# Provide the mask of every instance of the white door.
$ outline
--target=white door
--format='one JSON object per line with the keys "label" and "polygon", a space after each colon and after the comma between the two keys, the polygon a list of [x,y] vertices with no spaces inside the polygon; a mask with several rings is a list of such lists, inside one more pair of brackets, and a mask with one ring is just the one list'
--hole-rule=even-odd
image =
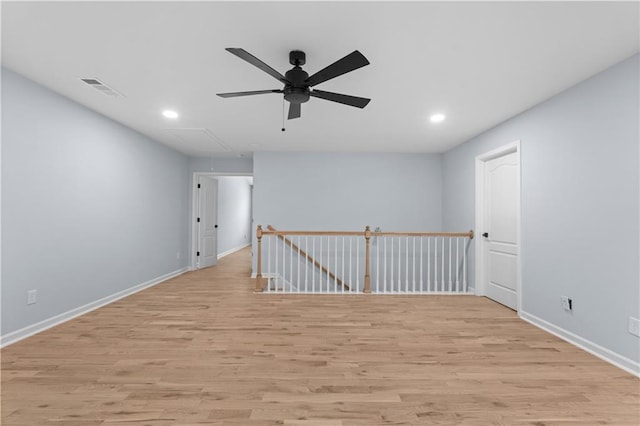
{"label": "white door", "polygon": [[518,152],[513,152],[484,162],[484,174],[483,219],[480,231],[481,235],[483,280],[484,294],[488,297],[517,311],[519,284],[519,237],[520,181],[519,161]]}
{"label": "white door", "polygon": [[197,224],[198,244],[196,255],[196,265],[197,269],[215,265],[217,261],[217,201],[218,181],[214,179],[204,176],[199,176],[198,181],[198,215],[196,220]]}

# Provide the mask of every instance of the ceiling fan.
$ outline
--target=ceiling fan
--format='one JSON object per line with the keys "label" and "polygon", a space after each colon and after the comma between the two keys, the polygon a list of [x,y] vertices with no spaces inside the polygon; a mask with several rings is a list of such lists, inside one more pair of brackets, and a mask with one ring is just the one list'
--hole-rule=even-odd
{"label": "ceiling fan", "polygon": [[288,120],[301,117],[301,104],[308,101],[310,96],[360,108],[364,108],[369,103],[370,99],[314,89],[312,87],[331,79],[365,66],[370,63],[360,52],[356,50],[314,74],[310,76],[300,67],[306,63],[306,54],[302,51],[296,50],[289,52],[289,63],[295,66],[283,75],[262,61],[241,48],[226,48],[226,50],[262,70],[284,84],[284,89],[222,93],[216,94],[224,98],[273,93],[284,93],[284,99],[290,103],[288,115]]}

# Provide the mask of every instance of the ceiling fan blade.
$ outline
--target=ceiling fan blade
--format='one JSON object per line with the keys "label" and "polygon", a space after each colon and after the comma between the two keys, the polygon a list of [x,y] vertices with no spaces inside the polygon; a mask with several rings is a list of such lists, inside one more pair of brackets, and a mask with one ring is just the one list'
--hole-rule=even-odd
{"label": "ceiling fan blade", "polygon": [[359,51],[356,50],[348,55],[319,71],[306,79],[305,83],[311,86],[313,86],[334,78],[367,65],[370,63]]}
{"label": "ceiling fan blade", "polygon": [[253,95],[272,93],[283,93],[283,90],[278,89],[274,89],[272,90],[249,91],[239,92],[219,93],[216,95],[225,98]]}
{"label": "ceiling fan blade", "polygon": [[298,118],[301,116],[301,104],[299,103],[290,103],[290,106],[288,116],[288,120]]}
{"label": "ceiling fan blade", "polygon": [[343,104],[360,108],[363,108],[369,103],[371,99],[358,97],[336,93],[319,90],[314,90],[310,92],[310,95],[319,98]]}
{"label": "ceiling fan blade", "polygon": [[226,50],[242,59],[246,61],[270,75],[283,83],[287,83],[288,81],[283,75],[259,59],[249,53],[243,49],[239,48],[226,48]]}

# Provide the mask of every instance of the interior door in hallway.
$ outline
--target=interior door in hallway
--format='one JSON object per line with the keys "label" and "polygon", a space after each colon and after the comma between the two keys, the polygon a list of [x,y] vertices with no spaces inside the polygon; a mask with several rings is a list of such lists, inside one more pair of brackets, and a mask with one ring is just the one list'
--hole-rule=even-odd
{"label": "interior door in hallway", "polygon": [[198,269],[215,265],[217,261],[217,203],[218,181],[209,177],[203,176],[198,177],[198,217],[197,221],[198,229],[198,244],[196,261],[196,265]]}
{"label": "interior door in hallway", "polygon": [[484,200],[482,234],[483,287],[486,296],[517,311],[519,284],[519,243],[520,171],[518,152],[512,152],[489,160],[484,163]]}

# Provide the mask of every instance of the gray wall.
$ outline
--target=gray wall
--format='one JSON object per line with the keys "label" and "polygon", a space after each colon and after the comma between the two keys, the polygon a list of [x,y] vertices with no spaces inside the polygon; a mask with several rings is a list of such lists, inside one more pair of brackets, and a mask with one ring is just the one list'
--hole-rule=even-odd
{"label": "gray wall", "polygon": [[189,160],[189,164],[190,172],[219,173],[223,173],[244,174],[251,175],[253,171],[253,161],[252,157],[245,157],[241,158],[237,157],[229,157],[216,156],[212,157],[191,157]]}
{"label": "gray wall", "polygon": [[[639,226],[639,59],[636,55],[456,148],[444,154],[443,196],[444,224],[445,229],[470,229],[474,227],[474,178],[475,156],[516,140],[521,140],[522,157],[522,279],[523,311],[636,362],[640,360],[639,339],[627,332],[628,316],[640,317]],[[574,304],[574,314],[565,314],[560,303],[560,295],[572,297]]]}
{"label": "gray wall", "polygon": [[[253,218],[255,227],[259,224],[266,228],[268,224],[283,230],[363,231],[366,225],[386,231],[442,231],[442,208],[441,204],[442,174],[442,156],[438,154],[354,153],[318,153],[260,152],[254,154]],[[256,259],[254,255],[253,264],[255,273]]]}
{"label": "gray wall", "polygon": [[[133,131],[40,86],[8,70],[2,69],[2,336],[11,332],[185,267],[187,258],[189,165],[188,158]],[[38,303],[26,306],[28,289],[38,289]]]}
{"label": "gray wall", "polygon": [[441,154],[373,154],[351,153],[279,153],[259,152],[254,154],[254,223],[273,226],[282,229],[319,230],[364,230],[365,225],[370,225],[372,229],[378,226],[387,231],[438,231],[442,229],[441,187],[442,183]]}
{"label": "gray wall", "polygon": [[241,247],[245,246],[251,242],[251,185],[248,177],[234,176],[221,176],[215,178],[218,182],[218,240],[217,249],[219,254]]}

